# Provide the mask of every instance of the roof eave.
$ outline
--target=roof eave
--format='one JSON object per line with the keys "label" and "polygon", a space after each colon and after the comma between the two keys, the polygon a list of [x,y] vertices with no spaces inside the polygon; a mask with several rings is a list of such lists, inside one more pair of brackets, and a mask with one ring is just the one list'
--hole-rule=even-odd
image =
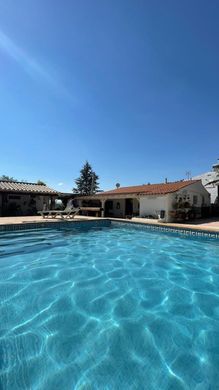
{"label": "roof eave", "polygon": [[20,194],[24,194],[41,195],[57,195],[58,197],[58,192],[46,192],[24,191],[15,190],[7,189],[0,189],[0,193],[7,193]]}

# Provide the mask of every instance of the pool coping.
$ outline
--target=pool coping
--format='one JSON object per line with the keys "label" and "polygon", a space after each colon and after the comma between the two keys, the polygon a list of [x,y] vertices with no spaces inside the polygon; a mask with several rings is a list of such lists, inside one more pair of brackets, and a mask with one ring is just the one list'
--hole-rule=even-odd
{"label": "pool coping", "polygon": [[187,225],[183,226],[177,226],[179,225],[174,226],[171,223],[171,227],[169,224],[159,223],[140,222],[136,221],[132,221],[113,219],[111,217],[110,221],[115,222],[117,225],[122,224],[131,225],[132,224],[139,227],[148,229],[149,230],[164,232],[168,233],[176,233],[187,236],[191,236],[210,237],[219,239],[219,231],[215,231],[206,229],[202,229],[199,227],[198,229],[194,229],[194,228]]}
{"label": "pool coping", "polygon": [[199,231],[199,230],[204,231],[219,233],[219,226],[211,225],[210,226],[211,220],[207,219],[208,220],[201,220],[201,223],[197,219],[195,224],[173,222],[169,223],[153,219],[149,219],[137,217],[130,219],[110,217],[101,217],[81,216],[77,216],[73,219],[51,218],[47,218],[43,219],[38,216],[31,216],[27,217],[0,217],[0,226],[13,225],[19,226],[20,225],[39,224],[46,223],[44,224],[69,223],[83,221],[109,220],[116,221],[120,221],[132,223],[147,224],[159,226],[164,226],[170,228],[176,228],[191,229]]}
{"label": "pool coping", "polygon": [[174,233],[176,233],[187,236],[195,236],[210,237],[219,239],[219,230],[215,230],[211,228],[189,225],[185,224],[185,225],[162,223],[146,220],[148,221],[144,221],[113,218],[100,218],[92,218],[68,220],[69,221],[63,220],[48,220],[17,223],[5,224],[0,224],[0,232],[35,229],[50,228],[54,227],[57,228],[61,228],[65,226],[73,226],[77,228],[81,226],[92,225],[92,227],[104,225],[105,222],[109,222],[118,226],[121,225],[126,226],[130,225],[147,229],[155,231]]}
{"label": "pool coping", "polygon": [[84,219],[64,220],[47,220],[17,223],[5,224],[1,224],[0,227],[0,232],[5,231],[23,230],[36,229],[46,228],[61,227],[69,225],[78,225],[82,223],[84,224],[85,223],[92,224],[92,222],[95,226],[97,221],[99,226],[100,225],[100,221],[108,220],[107,218],[103,219],[97,218],[94,218],[90,219]]}

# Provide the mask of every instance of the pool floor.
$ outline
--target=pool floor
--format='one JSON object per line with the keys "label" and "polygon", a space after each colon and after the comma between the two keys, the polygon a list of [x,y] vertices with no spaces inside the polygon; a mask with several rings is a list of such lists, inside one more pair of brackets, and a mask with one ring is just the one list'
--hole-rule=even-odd
{"label": "pool floor", "polygon": [[85,390],[96,389],[189,389],[206,390],[219,389],[219,240],[188,238],[120,226],[76,231],[70,228],[6,232],[0,233],[0,389],[40,390],[69,389]]}

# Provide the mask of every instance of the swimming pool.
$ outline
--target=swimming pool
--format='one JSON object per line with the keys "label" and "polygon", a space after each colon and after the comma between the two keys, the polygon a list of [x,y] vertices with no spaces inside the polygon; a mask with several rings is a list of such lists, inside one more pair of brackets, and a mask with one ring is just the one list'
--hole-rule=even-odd
{"label": "swimming pool", "polygon": [[105,226],[91,226],[74,229],[70,226],[7,232],[0,232],[0,376],[2,389],[52,389],[108,389],[218,389],[219,376],[219,239],[189,238],[177,235],[114,224]]}

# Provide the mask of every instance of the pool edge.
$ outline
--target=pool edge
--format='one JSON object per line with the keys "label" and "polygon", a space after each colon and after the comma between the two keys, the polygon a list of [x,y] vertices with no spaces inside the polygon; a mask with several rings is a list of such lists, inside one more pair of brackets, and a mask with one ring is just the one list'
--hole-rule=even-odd
{"label": "pool edge", "polygon": [[28,222],[9,224],[0,224],[0,232],[35,229],[51,228],[62,228],[65,226],[73,226],[78,228],[84,226],[89,225],[93,227],[107,227],[111,225],[114,226],[132,226],[144,228],[148,230],[179,234],[186,236],[192,236],[209,237],[219,239],[219,231],[210,230],[206,229],[195,228],[186,226],[170,226],[166,224],[153,223],[136,221],[117,219],[111,218],[98,218],[94,219],[88,220],[83,220],[61,221],[53,221],[52,223],[47,221]]}

